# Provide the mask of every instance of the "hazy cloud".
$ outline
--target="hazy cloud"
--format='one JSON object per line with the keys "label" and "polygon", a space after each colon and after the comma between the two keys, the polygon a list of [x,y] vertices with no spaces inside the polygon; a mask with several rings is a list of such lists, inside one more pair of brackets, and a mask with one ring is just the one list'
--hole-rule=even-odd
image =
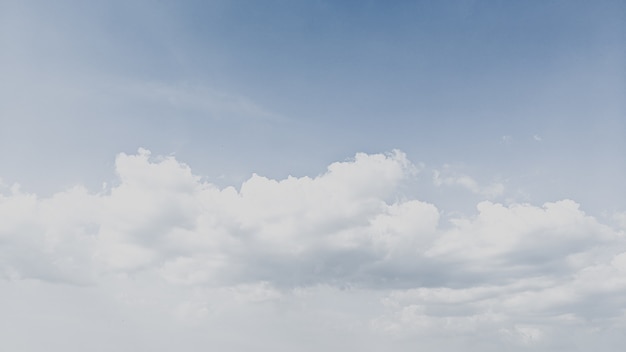
{"label": "hazy cloud", "polygon": [[488,199],[493,199],[503,194],[505,188],[503,184],[499,182],[495,182],[489,185],[482,186],[473,178],[467,175],[454,172],[451,167],[446,165],[440,170],[433,170],[433,182],[436,187],[445,186],[457,186],[465,189],[475,194]]}

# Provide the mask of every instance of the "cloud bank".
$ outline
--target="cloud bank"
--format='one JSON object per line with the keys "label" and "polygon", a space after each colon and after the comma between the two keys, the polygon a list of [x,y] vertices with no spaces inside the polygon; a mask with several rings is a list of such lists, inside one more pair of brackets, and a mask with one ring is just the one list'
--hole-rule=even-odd
{"label": "cloud bank", "polygon": [[[220,188],[192,173],[190,167],[172,157],[153,156],[142,148],[135,155],[119,154],[114,162],[118,178],[114,185],[95,193],[78,186],[44,198],[4,185],[0,194],[0,277],[5,287],[21,287],[29,282],[95,289],[118,304],[141,306],[140,302],[152,296],[160,310],[183,322],[206,322],[225,309],[230,317],[266,314],[258,305],[273,302],[289,312],[299,311],[309,321],[318,319],[334,331],[344,329],[400,340],[414,338],[492,341],[518,348],[557,348],[559,339],[573,330],[595,339],[620,330],[626,323],[626,246],[623,229],[614,228],[584,213],[576,202],[566,199],[540,205],[516,204],[504,205],[490,201],[479,202],[473,215],[460,215],[444,223],[436,205],[406,197],[402,192],[403,182],[420,176],[405,154],[397,150],[387,154],[358,154],[351,160],[330,164],[325,172],[315,177],[289,177],[279,181],[254,174],[239,187]],[[471,188],[479,186],[449,177],[438,180]],[[363,303],[364,311],[351,306],[351,300]],[[116,292],[132,292],[122,298]],[[309,308],[298,308],[305,301]]]}

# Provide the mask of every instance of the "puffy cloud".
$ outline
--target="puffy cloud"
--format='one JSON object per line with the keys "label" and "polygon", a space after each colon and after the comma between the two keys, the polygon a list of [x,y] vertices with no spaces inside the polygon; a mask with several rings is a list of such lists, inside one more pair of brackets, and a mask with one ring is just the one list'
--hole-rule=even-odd
{"label": "puffy cloud", "polygon": [[56,281],[73,281],[79,283],[87,283],[91,278],[90,256],[95,247],[95,232],[98,226],[97,219],[98,207],[97,196],[88,193],[84,188],[76,187],[65,192],[59,193],[50,198],[40,199],[31,194],[22,193],[18,187],[13,187],[10,195],[0,195],[0,252],[3,266],[2,271],[10,278],[34,277]]}
{"label": "puffy cloud", "polygon": [[[626,324],[623,307],[626,302],[626,246],[623,230],[615,229],[584,213],[573,200],[562,200],[541,205],[479,202],[474,215],[459,215],[442,224],[437,206],[401,194],[403,182],[415,176],[417,170],[401,151],[384,154],[357,154],[354,159],[331,164],[325,172],[315,177],[290,177],[278,181],[254,174],[239,187],[220,188],[193,174],[190,167],[171,157],[155,157],[142,148],[135,155],[119,154],[116,159],[117,184],[96,194],[78,186],[44,198],[22,192],[18,186],[0,186],[0,275],[7,286],[32,279],[92,286],[115,287],[114,291],[137,291],[140,285],[151,288],[130,301],[128,296],[118,302],[136,302],[158,295],[148,306],[160,307],[182,321],[209,321],[224,305],[245,315],[237,306],[255,307],[254,312],[266,314],[264,304],[288,311],[302,309],[310,315],[319,308],[342,329],[396,336],[475,336],[523,346],[549,344],[567,329],[609,331]],[[341,306],[329,302],[343,296]],[[360,307],[351,306],[352,298]],[[302,308],[305,303],[315,308]]]}
{"label": "puffy cloud", "polygon": [[[381,260],[404,244],[420,242],[412,235],[433,236],[439,214],[434,206],[417,201],[394,202],[399,183],[415,170],[402,152],[372,155],[357,154],[354,160],[330,164],[326,173],[313,178],[308,177],[273,180],[255,174],[237,190],[231,187],[220,189],[192,174],[190,168],[171,157],[152,157],[149,151],[140,149],[136,155],[119,154],[115,164],[120,183],[105,192],[92,194],[81,187],[65,191],[46,199],[15,191],[1,197],[0,210],[3,218],[0,233],[7,243],[3,248],[10,258],[5,269],[14,276],[50,279],[55,275],[69,275],[74,269],[96,272],[118,272],[156,269],[170,282],[191,284],[206,283],[218,284],[223,280],[268,280],[294,284],[331,280],[337,274],[350,279],[363,266]],[[36,258],[28,259],[23,254],[39,252]]]}
{"label": "puffy cloud", "polygon": [[588,216],[579,209],[579,205],[570,200],[563,200],[538,207],[527,204],[514,204],[510,206],[485,201],[478,204],[478,215],[473,218],[459,218],[451,220],[455,227],[441,235],[428,252],[429,256],[438,257],[446,257],[454,261],[463,261],[478,271],[484,270],[493,275],[495,271],[504,270],[508,278],[517,274],[528,275],[528,270],[539,270],[544,273],[550,269],[556,269],[560,267],[589,265],[593,258],[592,253],[600,246],[609,244],[622,243],[622,234],[598,222],[595,218]]}

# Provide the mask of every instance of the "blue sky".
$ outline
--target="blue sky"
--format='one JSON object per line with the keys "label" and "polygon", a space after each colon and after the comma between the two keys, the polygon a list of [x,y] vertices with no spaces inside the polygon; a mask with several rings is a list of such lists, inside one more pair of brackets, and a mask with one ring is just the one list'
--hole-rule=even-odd
{"label": "blue sky", "polygon": [[[536,308],[539,316],[561,309],[548,323],[520,317],[507,303],[507,294],[518,289],[515,283],[497,281],[501,273],[486,269],[497,251],[515,263],[521,283],[519,303],[531,294],[564,294],[589,284],[582,272],[622,270],[620,253],[624,251],[626,150],[626,5],[621,1],[393,1],[113,1],[100,3],[3,0],[0,6],[0,222],[11,223],[0,230],[7,247],[0,251],[8,297],[37,289],[63,291],[87,305],[98,297],[96,307],[125,306],[112,291],[123,288],[132,294],[181,306],[185,313],[167,311],[167,304],[154,308],[159,319],[183,315],[176,329],[162,321],[155,330],[179,329],[191,319],[199,330],[213,328],[220,316],[186,312],[207,297],[222,297],[232,318],[223,336],[241,330],[261,338],[253,326],[268,314],[267,349],[280,349],[273,337],[289,326],[305,336],[316,336],[322,348],[356,348],[358,342],[337,334],[349,325],[355,335],[375,329],[370,346],[395,344],[399,351],[421,339],[424,346],[450,351],[463,342],[439,337],[459,333],[434,318],[453,311],[480,311],[482,306],[443,305],[436,292],[463,288],[466,296],[488,291],[496,297],[494,316],[474,314],[476,351],[492,346],[549,350],[558,337],[599,327],[588,322],[565,324],[562,317],[582,317],[596,293],[574,299],[569,308]],[[140,304],[129,308],[136,323],[119,340],[149,348],[142,323],[151,320]],[[580,346],[608,339],[625,320],[601,324],[605,335],[582,334]],[[248,239],[235,250],[229,236],[249,232],[282,234],[280,239]],[[395,232],[403,241],[374,239],[368,246],[352,237],[359,233]],[[521,241],[539,231],[555,241],[538,248]],[[328,242],[289,237],[300,233],[315,236],[302,222],[331,237]],[[180,229],[196,234],[219,233],[211,245],[190,240]],[[164,245],[177,235],[199,245],[203,250]],[[315,194],[326,195],[336,206],[334,215],[322,210]],[[543,259],[570,250],[567,264],[541,264]],[[226,263],[231,270],[209,279],[191,269],[216,270]],[[506,241],[492,246],[489,233],[500,233],[519,245],[512,250]],[[417,249],[417,258],[395,249],[398,242]],[[451,275],[458,262],[477,269]],[[196,213],[187,196],[210,211]],[[479,254],[458,253],[458,242]],[[92,321],[88,335],[97,338],[98,323]],[[56,279],[67,283],[62,289],[47,286]],[[89,286],[92,293],[72,289],[76,283]],[[465,243],[455,235],[475,236],[476,242]],[[85,201],[92,212],[72,211]],[[300,343],[296,336],[283,346],[286,350]],[[246,298],[230,300],[225,292],[236,292]],[[46,252],[41,260],[24,253]],[[191,338],[183,333],[170,338],[181,341]],[[344,285],[361,287],[347,295]],[[209,188],[221,191],[208,201]],[[595,248],[589,253],[578,246],[583,243]],[[617,297],[607,309],[620,309]],[[335,328],[312,329],[319,322]],[[165,189],[173,194],[152,200]],[[414,268],[432,265],[432,273]],[[283,274],[282,266],[300,269]],[[276,254],[263,246],[285,249]],[[506,219],[495,225],[489,216]],[[50,233],[72,233],[71,239]],[[303,251],[301,260],[291,256],[294,252]],[[38,215],[19,217],[30,209]],[[489,328],[504,332],[492,337]],[[71,265],[88,267],[87,274]],[[136,231],[141,240],[128,240]],[[76,350],[78,342],[62,349]],[[152,217],[161,214],[164,224]]]}
{"label": "blue sky", "polygon": [[[624,131],[624,43],[623,5],[619,2],[561,2],[514,4],[507,2],[398,2],[392,5],[381,2],[215,2],[175,4],[123,2],[87,6],[79,3],[6,2],[3,18],[3,119],[6,123],[2,160],[12,166],[4,177],[37,191],[43,182],[32,179],[33,170],[23,159],[44,162],[51,180],[48,191],[75,181],[99,185],[114,153],[145,147],[164,154],[175,153],[206,175],[224,175],[236,185],[252,171],[282,178],[288,174],[314,174],[329,163],[360,151],[377,152],[398,148],[410,154],[411,159],[434,166],[442,163],[469,164],[487,172],[481,177],[515,178],[528,173],[539,173],[530,182],[543,185],[542,192],[555,187],[544,184],[551,179],[568,186],[553,196],[562,197],[573,191],[602,207],[596,192],[613,211],[620,200],[612,198],[624,166],[620,162]],[[611,189],[604,189],[605,178],[611,178]],[[510,139],[510,145],[502,146],[503,137]],[[20,144],[21,154],[12,152]]]}

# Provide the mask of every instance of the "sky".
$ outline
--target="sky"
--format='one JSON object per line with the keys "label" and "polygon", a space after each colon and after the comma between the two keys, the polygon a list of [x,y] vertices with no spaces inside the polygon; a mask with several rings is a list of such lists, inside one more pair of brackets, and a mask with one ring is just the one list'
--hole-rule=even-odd
{"label": "sky", "polygon": [[3,346],[15,351],[156,351],[217,349],[227,351],[412,350],[454,351],[618,351],[626,342],[626,33],[626,4],[622,1],[322,1],[72,1],[0,0],[0,313]]}

